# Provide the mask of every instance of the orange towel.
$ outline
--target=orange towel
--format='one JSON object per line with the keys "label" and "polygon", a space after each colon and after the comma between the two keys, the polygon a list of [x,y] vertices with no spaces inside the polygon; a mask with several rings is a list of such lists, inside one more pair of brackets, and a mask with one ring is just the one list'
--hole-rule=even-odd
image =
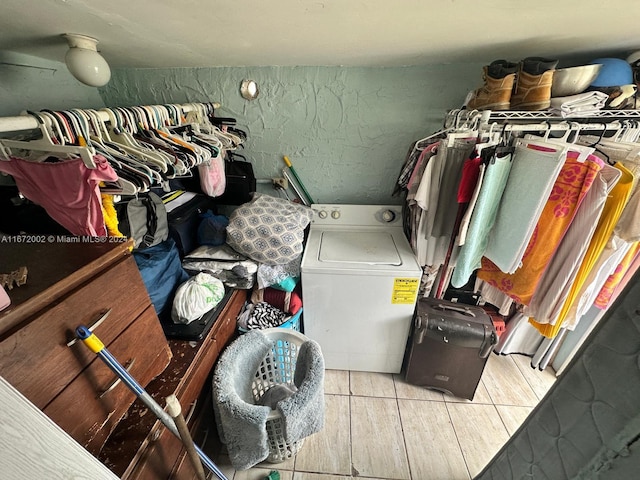
{"label": "orange towel", "polygon": [[482,258],[482,266],[477,276],[508,295],[520,304],[528,305],[543,274],[546,267],[565,234],[575,215],[576,211],[592,184],[602,164],[594,158],[581,162],[577,162],[578,154],[570,151],[564,164],[555,182],[551,193],[535,228],[524,255],[521,267],[513,274],[508,274],[501,271],[487,258]]}

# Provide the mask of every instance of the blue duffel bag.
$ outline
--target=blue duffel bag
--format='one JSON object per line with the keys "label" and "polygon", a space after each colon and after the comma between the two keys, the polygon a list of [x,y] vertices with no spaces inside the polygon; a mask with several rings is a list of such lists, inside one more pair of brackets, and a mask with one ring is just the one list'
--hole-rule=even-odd
{"label": "blue duffel bag", "polygon": [[182,267],[177,247],[173,239],[170,238],[158,244],[140,251],[134,251],[133,255],[152,303],[159,318],[165,310],[170,311],[176,289],[190,277]]}

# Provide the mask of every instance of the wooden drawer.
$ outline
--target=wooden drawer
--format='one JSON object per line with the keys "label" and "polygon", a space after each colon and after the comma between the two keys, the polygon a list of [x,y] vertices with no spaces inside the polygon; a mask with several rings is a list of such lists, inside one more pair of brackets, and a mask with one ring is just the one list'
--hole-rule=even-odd
{"label": "wooden drawer", "polygon": [[[170,479],[179,480],[197,478],[180,440],[162,425],[157,432],[146,451],[141,463],[131,477],[137,480],[147,480]],[[183,407],[183,411],[193,439],[196,445],[202,446],[211,429],[215,430],[212,406],[211,386],[206,384],[203,391],[190,407]],[[204,422],[211,422],[210,425],[203,425]],[[209,470],[205,468],[205,474]]]}
{"label": "wooden drawer", "polygon": [[148,446],[132,474],[127,478],[138,480],[155,480],[168,479],[171,473],[183,447],[181,441],[162,425],[158,425],[158,429],[152,437],[151,441]]}
{"label": "wooden drawer", "polygon": [[[161,424],[158,421],[154,427],[156,431],[152,434],[150,442],[132,475],[126,478],[138,480],[153,480],[169,478],[176,462],[183,448],[180,440]],[[211,388],[205,383],[210,382],[211,368],[209,362],[202,362],[196,365],[194,362],[184,378],[176,392],[177,397],[186,412],[199,403],[197,399],[203,388]],[[205,358],[210,357],[215,359],[219,354],[220,348],[216,338],[206,338],[202,347],[201,353],[205,354]],[[161,405],[164,405],[164,399],[158,400]]]}
{"label": "wooden drawer", "polygon": [[0,374],[41,410],[52,400],[94,359],[94,355],[79,342],[68,348],[67,342],[73,338],[75,328],[82,324],[89,326],[110,308],[110,314],[102,324],[96,328],[95,332],[107,346],[125,330],[151,303],[133,258],[127,256],[125,259],[52,305],[28,324],[0,343]]}
{"label": "wooden drawer", "polygon": [[[107,390],[117,377],[103,361],[90,352],[95,360],[49,404],[43,411],[77,441],[92,453],[97,454],[111,432],[136,398],[133,392],[120,382],[114,388]],[[171,358],[171,353],[154,309],[150,305],[137,320],[109,345],[108,349],[123,366],[130,365],[129,371],[140,384],[145,386],[165,369]],[[79,348],[90,350],[80,343]]]}
{"label": "wooden drawer", "polygon": [[[178,387],[176,393],[181,405],[192,405],[200,395],[200,403],[204,400],[201,395],[211,390],[211,376],[214,364],[222,350],[233,336],[235,332],[237,314],[244,302],[244,295],[240,294],[232,298],[217,320],[210,333],[204,340],[196,357],[189,367]],[[137,480],[178,479],[183,478],[172,473],[177,468],[183,472],[190,471],[186,478],[191,478],[192,471],[190,465],[182,465],[181,453],[185,454],[181,442],[169,430],[157,423],[153,441],[149,445],[133,473],[129,478]],[[199,405],[199,411],[208,407],[205,405]],[[208,400],[211,409],[211,396]]]}
{"label": "wooden drawer", "polygon": [[[212,405],[212,394],[210,386],[201,394],[198,407],[195,412],[193,421],[189,423],[190,430],[194,441],[209,458],[216,463],[216,457],[219,450],[216,445],[217,433]],[[178,460],[170,477],[173,480],[197,480],[197,476],[194,468],[185,450],[183,450]],[[205,474],[208,473],[208,469],[204,466]]]}
{"label": "wooden drawer", "polygon": [[[139,399],[129,410],[128,414],[120,423],[99,455],[100,460],[118,476],[126,480],[159,479],[168,478],[180,457],[182,446],[180,442],[172,436]],[[164,405],[166,396],[175,394],[186,412],[204,389],[210,389],[212,368],[221,351],[235,335],[236,318],[246,299],[246,291],[238,290],[233,295],[220,314],[211,330],[201,342],[196,343],[174,340],[168,342],[173,354],[173,359],[164,372],[147,386],[146,390],[160,405]]]}

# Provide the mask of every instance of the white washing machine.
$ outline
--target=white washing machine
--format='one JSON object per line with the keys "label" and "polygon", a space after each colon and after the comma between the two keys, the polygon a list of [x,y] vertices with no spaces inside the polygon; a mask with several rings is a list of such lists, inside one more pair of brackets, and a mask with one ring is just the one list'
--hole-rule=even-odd
{"label": "white washing machine", "polygon": [[400,372],[421,276],[421,269],[403,232],[401,206],[313,204],[314,214],[301,266],[304,313],[304,333],[320,343],[327,368],[334,369],[394,373]]}

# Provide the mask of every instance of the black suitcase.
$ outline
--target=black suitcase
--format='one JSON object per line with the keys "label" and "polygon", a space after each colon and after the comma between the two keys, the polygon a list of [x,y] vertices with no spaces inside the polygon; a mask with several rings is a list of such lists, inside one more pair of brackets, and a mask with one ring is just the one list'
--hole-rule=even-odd
{"label": "black suitcase", "polygon": [[212,210],[215,214],[217,208],[212,198],[206,195],[191,192],[179,191],[164,194],[162,198],[167,210],[169,233],[169,237],[175,241],[181,260],[187,254],[199,246],[197,239],[197,231],[201,221],[201,215],[208,210]]}
{"label": "black suitcase", "polygon": [[408,383],[433,389],[461,398],[472,400],[481,377],[489,355],[497,341],[497,336],[490,317],[482,308],[430,298],[422,298],[417,302],[412,332],[407,349],[405,360],[405,378]]}

